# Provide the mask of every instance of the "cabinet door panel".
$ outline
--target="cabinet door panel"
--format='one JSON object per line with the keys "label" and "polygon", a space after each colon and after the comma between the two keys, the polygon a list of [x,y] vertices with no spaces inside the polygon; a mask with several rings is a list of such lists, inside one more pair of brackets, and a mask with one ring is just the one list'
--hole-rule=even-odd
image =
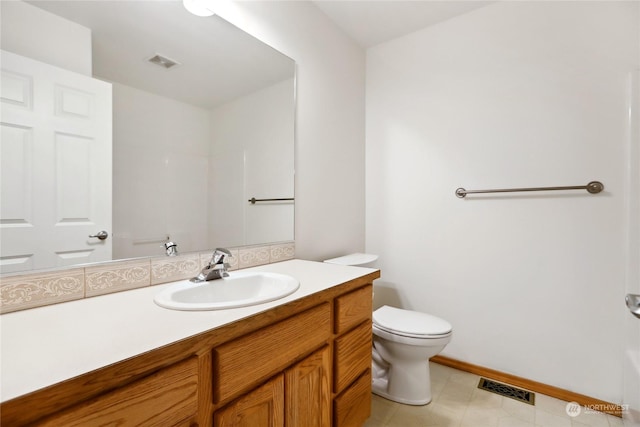
{"label": "cabinet door panel", "polygon": [[190,419],[194,419],[197,412],[197,381],[198,367],[196,358],[192,358],[164,369],[148,377],[87,402],[78,405],[53,416],[38,424],[40,426],[64,427],[81,426],[163,426],[183,425]]}
{"label": "cabinet door panel", "polygon": [[284,426],[284,376],[281,374],[262,386],[219,410],[214,415],[214,427],[279,427]]}
{"label": "cabinet door panel", "polygon": [[372,344],[372,328],[371,323],[365,322],[351,331],[335,340],[334,391],[339,393],[371,366]]}
{"label": "cabinet door panel", "polygon": [[286,403],[285,407],[286,421],[286,426],[324,427],[330,425],[331,395],[329,382],[331,365],[330,350],[328,346],[313,354],[286,371],[285,375]]}
{"label": "cabinet door panel", "polygon": [[334,401],[334,411],[335,427],[361,427],[371,414],[371,371],[367,369],[367,372],[363,375],[340,395]]}
{"label": "cabinet door panel", "polygon": [[297,315],[217,347],[214,351],[214,395],[216,402],[235,397],[241,393],[250,389],[252,385],[263,381],[286,368],[295,358],[321,346],[323,342],[328,341],[331,335],[331,312],[329,303],[325,303]]}

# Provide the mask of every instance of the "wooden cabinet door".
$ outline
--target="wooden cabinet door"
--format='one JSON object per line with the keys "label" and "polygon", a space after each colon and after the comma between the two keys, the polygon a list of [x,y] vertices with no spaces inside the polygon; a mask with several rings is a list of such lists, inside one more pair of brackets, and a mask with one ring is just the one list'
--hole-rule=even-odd
{"label": "wooden cabinet door", "polygon": [[372,349],[372,328],[371,323],[366,322],[355,328],[349,332],[335,339],[334,391],[340,393],[371,366]]}
{"label": "wooden cabinet door", "polygon": [[367,370],[361,377],[350,386],[334,400],[334,427],[354,427],[363,425],[371,414],[371,371]]}
{"label": "wooden cabinet door", "polygon": [[280,374],[265,384],[214,413],[214,427],[280,427],[284,426],[284,375]]}
{"label": "wooden cabinet door", "polygon": [[286,426],[324,427],[330,426],[331,396],[330,383],[331,355],[329,347],[325,346],[324,348],[316,352],[285,371],[285,406]]}
{"label": "wooden cabinet door", "polygon": [[323,303],[303,312],[214,348],[214,399],[216,403],[239,395],[253,389],[265,378],[269,378],[289,367],[293,360],[319,347],[331,337],[331,309],[329,303]]}

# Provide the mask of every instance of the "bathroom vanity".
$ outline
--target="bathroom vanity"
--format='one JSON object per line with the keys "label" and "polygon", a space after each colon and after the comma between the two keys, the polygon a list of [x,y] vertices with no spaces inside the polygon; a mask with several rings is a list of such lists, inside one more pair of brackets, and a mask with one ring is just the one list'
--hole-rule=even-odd
{"label": "bathroom vanity", "polygon": [[[204,312],[188,312],[163,309],[153,304],[153,294],[162,289],[163,285],[3,315],[3,363],[1,425],[13,426],[30,424],[46,426],[104,425],[219,426],[361,426],[370,415],[372,282],[381,275],[378,270],[292,260],[249,269],[292,275],[300,281],[300,290],[280,300],[245,308]],[[16,328],[24,328],[22,339]]]}

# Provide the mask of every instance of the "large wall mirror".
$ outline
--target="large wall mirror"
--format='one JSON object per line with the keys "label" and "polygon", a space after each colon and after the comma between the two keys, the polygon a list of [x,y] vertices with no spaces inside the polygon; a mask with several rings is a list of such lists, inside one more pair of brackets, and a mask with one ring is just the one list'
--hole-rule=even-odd
{"label": "large wall mirror", "polygon": [[[1,235],[0,272],[7,273],[164,254],[163,242],[174,241],[181,253],[211,249],[218,246],[240,246],[293,240],[295,75],[294,61],[218,17],[196,17],[184,9],[181,1],[48,1],[2,1],[2,44]],[[93,236],[103,230],[109,234],[105,240]]]}

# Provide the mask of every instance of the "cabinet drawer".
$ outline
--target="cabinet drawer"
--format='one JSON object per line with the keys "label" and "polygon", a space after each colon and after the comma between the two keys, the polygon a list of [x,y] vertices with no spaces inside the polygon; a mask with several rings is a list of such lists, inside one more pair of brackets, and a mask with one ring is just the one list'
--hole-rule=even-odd
{"label": "cabinet drawer", "polygon": [[351,331],[335,340],[334,381],[334,392],[340,392],[363,373],[367,369],[371,367],[372,345],[372,328],[371,323],[365,322]]}
{"label": "cabinet drawer", "polygon": [[335,304],[335,334],[341,334],[366,320],[371,320],[372,312],[372,286],[368,285],[364,287],[337,298]]}
{"label": "cabinet drawer", "polygon": [[152,425],[172,426],[187,422],[191,418],[195,418],[197,411],[197,396],[198,364],[196,358],[191,358],[177,364],[164,369],[150,376],[54,415],[39,423],[40,426],[78,426],[101,425],[136,426],[148,426]]}
{"label": "cabinet drawer", "polygon": [[330,338],[331,334],[331,313],[329,303],[324,303],[314,308],[220,346],[213,350],[214,360],[214,398],[218,402],[237,395],[259,382],[291,365],[292,361],[313,351]]}
{"label": "cabinet drawer", "polygon": [[371,412],[371,372],[370,369],[343,393],[334,399],[334,427],[341,427],[362,426],[369,417]]}

